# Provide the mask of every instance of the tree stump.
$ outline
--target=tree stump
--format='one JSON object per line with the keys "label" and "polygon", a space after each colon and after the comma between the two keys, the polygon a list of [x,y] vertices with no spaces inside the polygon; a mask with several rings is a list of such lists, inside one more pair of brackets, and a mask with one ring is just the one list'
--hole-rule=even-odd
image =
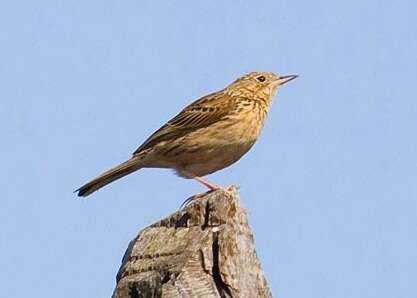
{"label": "tree stump", "polygon": [[238,297],[243,298],[272,297],[255,251],[253,236],[249,227],[246,212],[240,205],[239,196],[236,188],[232,187],[228,192],[219,190],[200,195],[185,208],[150,226],[141,231],[135,239],[131,241],[123,258],[121,266],[117,275],[117,283],[112,298],[122,298],[179,297],[183,298],[196,297]]}

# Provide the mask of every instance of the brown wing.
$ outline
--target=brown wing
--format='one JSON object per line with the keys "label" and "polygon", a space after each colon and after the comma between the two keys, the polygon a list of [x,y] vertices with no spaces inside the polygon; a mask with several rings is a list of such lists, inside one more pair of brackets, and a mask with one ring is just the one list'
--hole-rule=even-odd
{"label": "brown wing", "polygon": [[230,112],[230,107],[235,102],[232,97],[220,91],[203,97],[192,103],[181,111],[179,114],[170,120],[163,126],[148,138],[133,154],[137,154],[151,147],[160,142],[178,138],[198,129],[208,126],[220,120]]}

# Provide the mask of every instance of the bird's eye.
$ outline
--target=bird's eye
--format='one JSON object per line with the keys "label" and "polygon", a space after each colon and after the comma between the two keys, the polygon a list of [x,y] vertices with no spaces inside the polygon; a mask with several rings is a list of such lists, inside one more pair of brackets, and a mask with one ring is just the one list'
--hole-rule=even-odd
{"label": "bird's eye", "polygon": [[257,80],[260,82],[264,82],[266,80],[265,76],[259,76],[258,78],[257,76]]}

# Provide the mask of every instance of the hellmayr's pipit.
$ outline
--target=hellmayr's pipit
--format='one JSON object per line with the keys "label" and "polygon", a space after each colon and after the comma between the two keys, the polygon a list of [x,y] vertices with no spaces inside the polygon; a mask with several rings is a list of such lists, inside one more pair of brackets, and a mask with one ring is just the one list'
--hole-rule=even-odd
{"label": "hellmayr's pipit", "polygon": [[195,179],[212,190],[221,188],[202,178],[202,177],[227,167],[239,160],[255,143],[261,131],[273,98],[280,86],[296,78],[296,75],[279,76],[269,72],[252,72],[238,79],[222,90],[203,97],[192,103],[148,138],[133,154],[132,158],[109,170],[77,190],[79,196],[87,196],[106,185],[133,172],[142,168],[173,168],[179,176]]}

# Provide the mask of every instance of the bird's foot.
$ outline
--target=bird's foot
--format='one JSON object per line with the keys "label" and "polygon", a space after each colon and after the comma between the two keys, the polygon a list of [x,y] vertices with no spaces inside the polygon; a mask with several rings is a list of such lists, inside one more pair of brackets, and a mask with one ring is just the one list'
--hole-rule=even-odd
{"label": "bird's foot", "polygon": [[180,206],[180,210],[187,207],[193,202],[194,202],[199,199],[203,198],[209,193],[213,191],[211,190],[209,190],[209,191],[205,193],[201,193],[194,195],[190,197],[185,200],[184,201]]}
{"label": "bird's foot", "polygon": [[181,204],[180,209],[186,208],[188,206],[193,202],[195,201],[203,198],[208,194],[215,191],[220,190],[226,194],[226,195],[231,196],[238,188],[239,187],[235,185],[231,185],[227,187],[219,187],[215,189],[211,189],[208,191],[204,193],[200,193],[192,196],[188,198]]}

